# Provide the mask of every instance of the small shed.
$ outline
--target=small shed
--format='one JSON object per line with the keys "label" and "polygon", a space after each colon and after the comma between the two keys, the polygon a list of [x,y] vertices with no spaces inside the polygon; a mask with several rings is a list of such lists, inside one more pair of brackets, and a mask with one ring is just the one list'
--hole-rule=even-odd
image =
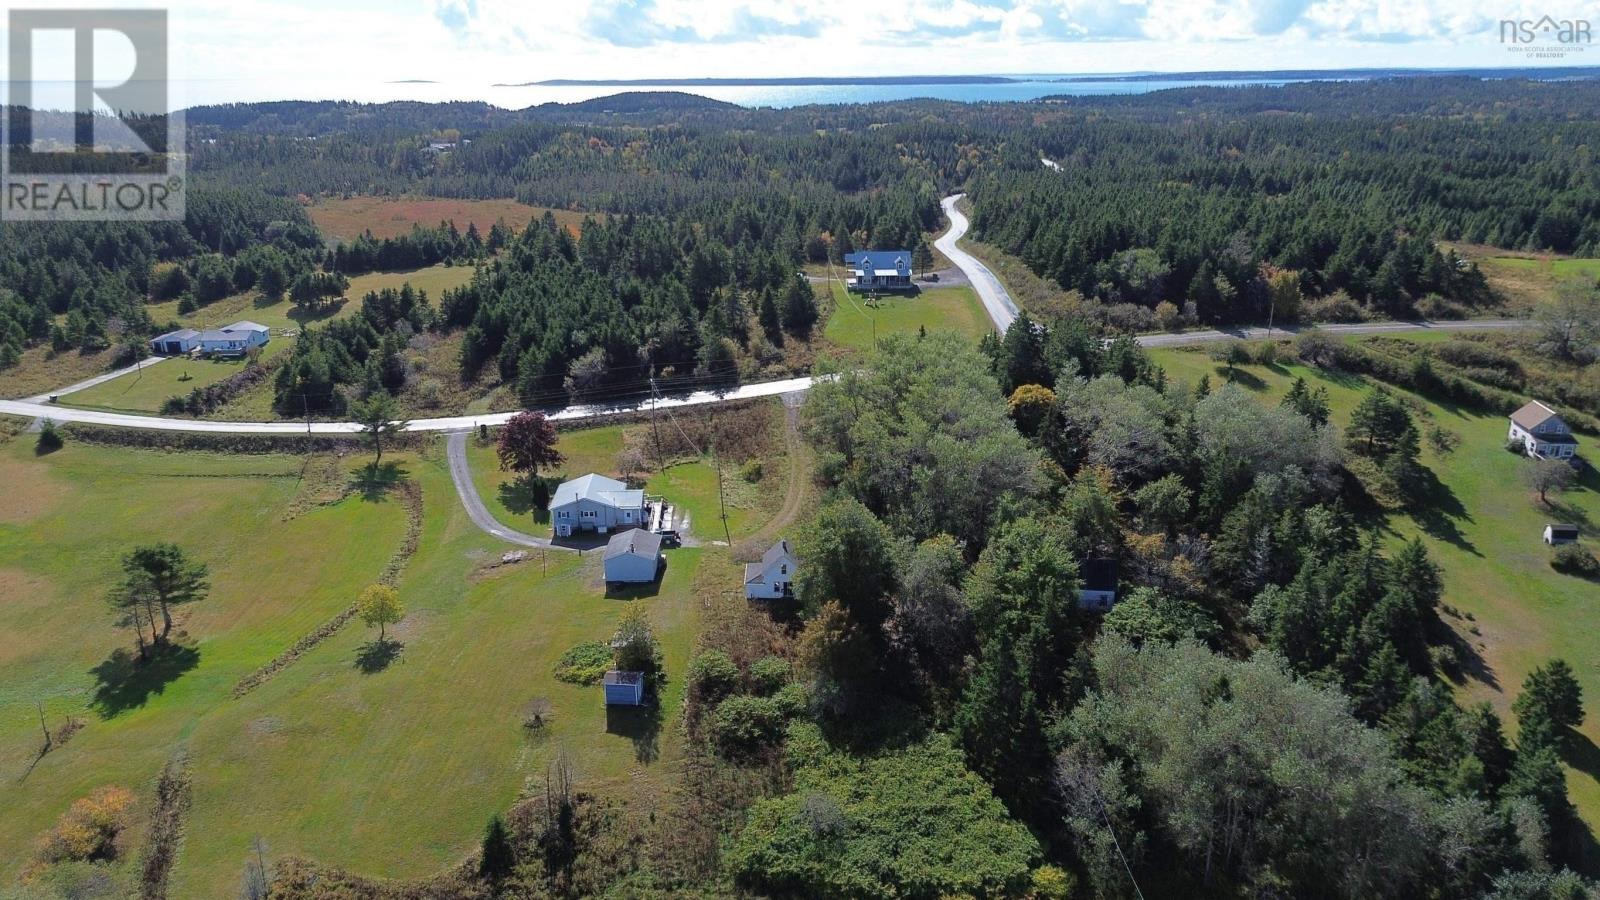
{"label": "small shed", "polygon": [[1081,576],[1078,598],[1080,607],[1091,610],[1107,610],[1116,602],[1118,587],[1118,568],[1115,560],[1107,559],[1093,559],[1085,562],[1081,568]]}
{"label": "small shed", "polygon": [[662,540],[661,535],[646,530],[634,528],[614,535],[607,544],[603,559],[604,576],[607,583],[647,583],[655,581],[664,562],[661,552]]}
{"label": "small shed", "polygon": [[1580,528],[1574,524],[1547,524],[1543,534],[1543,541],[1548,545],[1556,545],[1574,543],[1580,538]]}
{"label": "small shed", "polygon": [[607,670],[603,679],[606,705],[638,706],[643,704],[645,682],[644,673],[635,671]]}

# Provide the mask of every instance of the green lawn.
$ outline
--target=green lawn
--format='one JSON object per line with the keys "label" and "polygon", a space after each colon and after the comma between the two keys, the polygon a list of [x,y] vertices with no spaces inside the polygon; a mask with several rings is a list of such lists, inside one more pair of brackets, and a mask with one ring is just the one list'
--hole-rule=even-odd
{"label": "green lawn", "polygon": [[[720,518],[715,469],[709,459],[680,463],[649,476],[644,487],[649,495],[661,495],[689,512],[693,534],[706,541],[722,541],[724,532]],[[531,534],[544,535],[550,530],[547,510],[533,506],[531,493],[521,488],[515,473],[500,471],[493,444],[483,445],[471,438],[468,451],[474,482],[492,515],[509,526]],[[558,471],[545,474],[559,482],[591,472],[617,477],[616,458],[623,446],[623,425],[560,432],[558,449],[567,458]],[[729,515],[728,528],[736,542],[753,534],[783,497],[770,495],[781,488],[781,478],[776,474],[769,478],[765,487],[749,485],[738,477],[736,461],[724,461],[723,486]]]}
{"label": "green lawn", "polygon": [[[694,588],[701,564],[731,567],[724,552],[674,550],[660,591],[643,600],[663,642],[670,680],[660,716],[607,716],[598,688],[562,684],[551,676],[555,658],[576,642],[608,639],[625,604],[603,596],[597,555],[554,554],[513,567],[482,569],[504,547],[471,526],[454,494],[441,449],[391,457],[422,486],[426,513],[420,548],[399,586],[408,617],[392,630],[405,649],[385,670],[368,674],[354,664],[369,631],[354,622],[241,700],[230,696],[233,684],[342,608],[379,573],[400,542],[406,515],[397,499],[352,497],[285,521],[299,491],[302,459],[282,456],[219,456],[98,448],[75,444],[42,459],[20,438],[0,447],[0,482],[20,486],[0,516],[0,775],[7,783],[0,828],[0,884],[11,884],[39,834],[75,799],[106,783],[132,789],[140,803],[121,867],[137,865],[156,774],[180,745],[193,759],[193,806],[170,892],[173,897],[232,897],[252,838],[263,837],[272,855],[299,854],[382,878],[423,877],[470,854],[489,816],[506,808],[559,750],[573,757],[583,788],[625,794],[660,791],[674,769],[684,669],[702,609]],[[197,641],[198,663],[139,700],[124,686],[115,711],[94,708],[95,668],[132,638],[114,629],[102,599],[127,548],[158,537],[177,542],[212,567],[213,596],[194,608],[185,626]],[[43,701],[53,726],[69,713],[83,716],[87,727],[28,771],[36,746],[35,700]],[[521,709],[533,696],[548,697],[555,712],[546,733],[530,739],[521,726]]]}
{"label": "green lawn", "polygon": [[[1561,657],[1573,664],[1591,709],[1580,732],[1591,742],[1587,756],[1569,759],[1569,786],[1573,800],[1590,825],[1600,824],[1600,784],[1593,742],[1600,741],[1600,715],[1595,712],[1600,692],[1600,670],[1595,661],[1595,634],[1600,633],[1600,585],[1557,573],[1548,566],[1549,552],[1540,539],[1544,525],[1557,520],[1585,524],[1591,549],[1600,549],[1592,536],[1600,521],[1600,479],[1589,473],[1580,489],[1560,498],[1555,508],[1543,508],[1523,484],[1520,473],[1528,462],[1505,451],[1506,418],[1424,401],[1432,422],[1460,436],[1457,450],[1441,455],[1425,448],[1423,460],[1449,491],[1443,505],[1426,519],[1398,513],[1389,517],[1388,528],[1395,541],[1422,535],[1432,557],[1444,568],[1445,602],[1474,617],[1468,621],[1447,619],[1480,654],[1487,670],[1483,678],[1470,678],[1461,689],[1464,701],[1492,700],[1514,733],[1509,707],[1527,673],[1550,658]],[[1277,403],[1297,375],[1328,389],[1334,421],[1342,426],[1369,385],[1364,379],[1295,365],[1268,368],[1245,365],[1239,383],[1260,395],[1263,401]],[[1159,350],[1151,355],[1172,377],[1194,384],[1202,374],[1210,374],[1214,388],[1224,382],[1220,369],[1200,351]]]}
{"label": "green lawn", "polygon": [[[173,359],[122,377],[61,397],[61,405],[118,411],[158,413],[167,399],[173,396],[185,396],[194,389],[211,385],[243,370],[248,363],[242,359]],[[281,338],[276,342],[268,344],[268,352],[279,352],[288,346],[288,339]]]}
{"label": "green lawn", "polygon": [[975,339],[992,330],[992,324],[975,292],[969,287],[946,287],[927,289],[911,297],[886,297],[871,299],[847,293],[840,283],[832,282],[831,287],[835,307],[824,329],[826,340],[840,347],[862,352],[870,350],[874,340],[896,333],[914,333],[923,328],[930,330],[952,330]]}
{"label": "green lawn", "polygon": [[1539,259],[1519,257],[1493,257],[1482,260],[1483,264],[1498,268],[1530,270],[1547,274],[1557,279],[1576,278],[1600,278],[1600,259],[1590,258]]}

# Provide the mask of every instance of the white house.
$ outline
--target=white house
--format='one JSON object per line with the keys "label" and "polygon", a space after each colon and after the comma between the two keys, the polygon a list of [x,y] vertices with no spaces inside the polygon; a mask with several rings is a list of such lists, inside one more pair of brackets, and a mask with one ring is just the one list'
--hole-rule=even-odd
{"label": "white house", "polygon": [[1543,534],[1543,541],[1548,545],[1554,545],[1574,543],[1579,539],[1580,533],[1579,526],[1572,524],[1547,524]]}
{"label": "white house", "polygon": [[604,695],[606,705],[620,705],[637,706],[643,704],[645,688],[644,672],[609,670],[603,676]]}
{"label": "white house", "polygon": [[1570,460],[1575,456],[1577,443],[1568,426],[1554,410],[1537,401],[1533,401],[1511,414],[1507,441],[1522,441],[1526,455],[1533,458]]}
{"label": "white house", "polygon": [[635,528],[647,523],[644,491],[629,489],[623,482],[591,473],[560,485],[551,500],[548,508],[556,537],[566,537],[580,531],[593,531],[604,534],[619,528]]}
{"label": "white house", "polygon": [[744,587],[747,599],[780,599],[792,596],[792,580],[798,568],[790,546],[786,539],[782,539],[767,550],[760,561],[746,564]]}
{"label": "white house", "polygon": [[1105,559],[1087,560],[1081,567],[1078,596],[1079,606],[1085,609],[1101,611],[1110,609],[1116,600],[1118,589],[1118,568],[1115,560]]}
{"label": "white house", "polygon": [[643,529],[634,528],[620,532],[611,538],[606,547],[603,558],[604,575],[606,583],[650,583],[657,578],[664,561],[661,551],[662,540],[660,535]]}
{"label": "white house", "polygon": [[847,290],[860,292],[871,291],[904,291],[913,289],[912,279],[911,252],[902,250],[879,250],[845,254],[846,267],[850,272],[846,280]]}

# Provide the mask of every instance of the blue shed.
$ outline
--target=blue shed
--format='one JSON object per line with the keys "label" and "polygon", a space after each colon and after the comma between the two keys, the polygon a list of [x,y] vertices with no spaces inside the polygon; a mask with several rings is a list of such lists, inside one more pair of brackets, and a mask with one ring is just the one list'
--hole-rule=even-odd
{"label": "blue shed", "polygon": [[637,706],[643,704],[645,685],[644,672],[609,670],[604,675],[603,683],[606,705],[620,705]]}

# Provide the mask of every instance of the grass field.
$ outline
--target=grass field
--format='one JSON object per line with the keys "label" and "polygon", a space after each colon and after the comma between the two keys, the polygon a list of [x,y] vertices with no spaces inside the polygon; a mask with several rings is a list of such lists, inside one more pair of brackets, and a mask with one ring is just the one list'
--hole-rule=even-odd
{"label": "grass field", "polygon": [[[493,515],[509,526],[534,535],[547,535],[550,529],[547,510],[533,505],[531,493],[521,488],[515,473],[501,471],[493,444],[485,445],[470,439],[468,453],[475,485]],[[724,535],[719,513],[716,472],[708,459],[669,465],[664,472],[649,475],[644,488],[650,495],[660,495],[681,506],[690,516],[692,533],[703,541],[722,541]],[[567,458],[558,471],[543,474],[559,481],[595,472],[616,478],[616,457],[623,447],[623,426],[610,426],[561,432],[558,449]],[[768,518],[782,498],[772,494],[782,490],[778,474],[774,474],[766,487],[749,485],[737,476],[737,462],[724,461],[723,486],[729,515],[728,528],[735,542],[752,535]],[[782,472],[778,462],[769,462],[768,471]]]}
{"label": "grass field", "polygon": [[48,345],[41,345],[24,351],[18,364],[0,371],[0,397],[11,399],[44,394],[65,386],[99,375],[110,369],[118,353],[118,348],[112,348],[96,353],[84,354],[74,350],[59,354],[52,353]]}
{"label": "grass field", "polygon": [[[1579,732],[1589,741],[1587,750],[1568,755],[1568,782],[1573,800],[1590,826],[1600,825],[1600,713],[1600,667],[1596,663],[1594,635],[1600,630],[1600,585],[1555,572],[1548,566],[1549,550],[1540,542],[1544,525],[1553,521],[1579,522],[1591,533],[1600,523],[1600,478],[1588,472],[1580,488],[1560,498],[1554,508],[1542,508],[1519,474],[1527,462],[1505,451],[1506,418],[1441,405],[1418,397],[1436,424],[1461,436],[1459,448],[1443,456],[1426,447],[1422,458],[1449,491],[1436,513],[1423,519],[1399,513],[1390,516],[1386,525],[1394,541],[1422,536],[1432,557],[1444,568],[1445,602],[1472,616],[1468,621],[1446,619],[1482,657],[1484,677],[1470,678],[1461,688],[1464,701],[1491,700],[1515,732],[1509,708],[1527,673],[1555,656],[1571,662],[1582,684],[1590,713]],[[1370,385],[1362,378],[1295,365],[1268,367],[1244,366],[1237,382],[1269,402],[1278,402],[1297,376],[1328,389],[1334,421],[1341,426]],[[1202,351],[1158,350],[1151,355],[1172,377],[1192,384],[1209,373],[1214,387],[1224,383],[1219,369]]]}
{"label": "grass field", "polygon": [[1483,271],[1491,286],[1506,296],[1516,307],[1527,308],[1542,299],[1552,296],[1557,285],[1562,281],[1580,279],[1591,282],[1600,277],[1600,259],[1588,258],[1562,258],[1550,256],[1514,255],[1473,255],[1474,259]]}
{"label": "grass field", "polygon": [[[390,198],[363,196],[320,200],[307,209],[315,225],[329,237],[339,240],[351,240],[370,230],[376,238],[390,238],[409,233],[414,225],[433,227],[444,221],[452,221],[463,233],[473,223],[483,235],[500,219],[519,232],[531,219],[543,216],[547,208],[525,205],[512,200],[485,200],[430,198]],[[576,233],[585,215],[565,210],[552,210],[560,223]]]}
{"label": "grass field", "polygon": [[[696,579],[703,562],[731,566],[720,551],[672,550],[667,576],[656,594],[643,600],[663,642],[670,680],[659,716],[607,717],[597,688],[561,684],[550,675],[556,658],[575,642],[608,639],[624,604],[603,597],[597,558],[554,554],[546,562],[485,569],[503,546],[472,527],[456,499],[441,450],[392,457],[422,487],[425,512],[420,548],[399,585],[408,616],[391,631],[405,648],[385,670],[365,674],[354,663],[371,634],[355,621],[240,700],[231,696],[232,685],[341,609],[378,574],[400,543],[406,516],[397,498],[357,493],[328,507],[299,503],[303,459],[280,456],[217,456],[100,448],[77,444],[40,459],[23,437],[0,447],[0,481],[17,487],[0,515],[0,776],[6,783],[0,826],[0,884],[11,885],[39,834],[75,799],[106,783],[127,787],[140,799],[119,869],[137,864],[159,768],[179,746],[193,759],[193,805],[170,896],[232,897],[252,839],[262,837],[272,855],[299,854],[380,877],[418,877],[452,865],[472,851],[490,814],[504,810],[560,750],[573,759],[583,788],[649,800],[659,795],[676,759],[682,675],[697,627]],[[102,598],[115,577],[120,553],[156,537],[174,541],[211,566],[213,591],[185,621],[198,658],[159,687],[102,666],[117,648],[132,648],[131,636],[113,628]],[[84,717],[84,730],[29,769],[38,745],[34,701],[42,701],[53,728],[69,713]],[[553,722],[532,739],[521,726],[521,709],[536,695],[551,700]],[[366,462],[353,457],[340,464],[342,478]]]}
{"label": "grass field", "polygon": [[[436,303],[440,291],[465,284],[472,278],[472,268],[441,265],[413,271],[372,273],[352,279],[346,302],[315,317],[306,317],[286,299],[271,304],[254,292],[222,299],[186,316],[178,316],[176,300],[149,306],[150,314],[159,324],[175,320],[183,326],[204,329],[247,318],[273,330],[273,337],[263,352],[267,358],[291,349],[295,340],[291,333],[304,325],[354,315],[366,293],[409,285],[427,292]],[[215,383],[243,369],[244,360],[175,360],[63,397],[63,405],[117,411],[156,413],[170,396],[187,394],[193,389]],[[272,385],[265,382],[227,408],[229,414],[254,420],[275,418],[271,409]],[[64,381],[50,386],[59,387],[71,382]]]}
{"label": "grass field", "polygon": [[828,342],[851,351],[864,352],[872,347],[874,339],[897,333],[915,333],[924,328],[930,331],[951,330],[975,339],[992,330],[992,326],[975,292],[970,287],[950,287],[925,290],[914,296],[870,299],[848,294],[840,283],[832,282],[831,289],[835,307],[822,333]]}

